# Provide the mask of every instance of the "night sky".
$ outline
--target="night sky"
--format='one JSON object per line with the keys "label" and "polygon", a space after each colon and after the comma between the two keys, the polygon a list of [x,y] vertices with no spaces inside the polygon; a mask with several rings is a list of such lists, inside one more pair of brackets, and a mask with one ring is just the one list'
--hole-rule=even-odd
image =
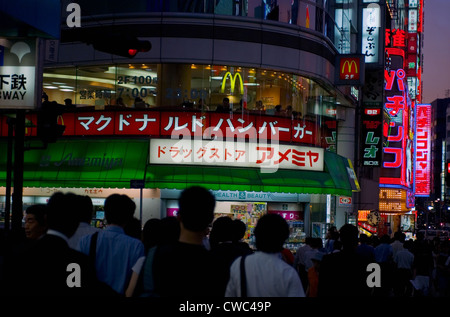
{"label": "night sky", "polygon": [[450,0],[425,0],[424,7],[424,26],[423,65],[423,73],[422,77],[423,87],[423,103],[430,103],[436,99],[441,98],[446,98],[446,92],[450,96],[450,18]]}

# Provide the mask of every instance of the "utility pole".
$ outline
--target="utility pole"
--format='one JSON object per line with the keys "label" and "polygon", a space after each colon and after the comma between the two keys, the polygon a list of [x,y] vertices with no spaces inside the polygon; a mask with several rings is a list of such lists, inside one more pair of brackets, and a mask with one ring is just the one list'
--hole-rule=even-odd
{"label": "utility pole", "polygon": [[21,109],[16,111],[15,129],[14,156],[14,161],[13,174],[14,178],[13,183],[14,191],[12,195],[12,207],[11,228],[13,232],[17,233],[21,230],[22,226],[23,212],[23,177],[24,155],[25,127],[25,110]]}

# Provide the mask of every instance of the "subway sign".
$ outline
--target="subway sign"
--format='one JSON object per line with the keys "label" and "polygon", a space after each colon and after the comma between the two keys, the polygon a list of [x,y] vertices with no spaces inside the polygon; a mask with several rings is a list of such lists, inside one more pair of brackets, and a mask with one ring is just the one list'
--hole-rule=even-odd
{"label": "subway sign", "polygon": [[364,63],[364,55],[355,55],[338,55],[336,58],[335,68],[336,76],[335,75],[337,85],[343,85],[360,86],[364,84],[364,74],[365,70]]}

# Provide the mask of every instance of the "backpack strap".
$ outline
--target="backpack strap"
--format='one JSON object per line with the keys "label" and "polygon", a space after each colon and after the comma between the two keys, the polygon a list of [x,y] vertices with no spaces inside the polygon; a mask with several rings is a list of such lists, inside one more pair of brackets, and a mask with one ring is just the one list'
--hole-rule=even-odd
{"label": "backpack strap", "polygon": [[144,291],[148,293],[152,293],[154,290],[153,269],[153,261],[156,249],[156,247],[152,247],[148,252],[145,262],[145,267],[144,274],[143,279],[144,277]]}
{"label": "backpack strap", "polygon": [[96,248],[98,235],[98,231],[92,235],[90,243],[89,256],[90,259],[95,269],[96,252]]}
{"label": "backpack strap", "polygon": [[246,298],[247,296],[247,285],[245,269],[245,261],[246,255],[243,255],[241,258],[240,263],[240,267],[241,293],[241,297]]}

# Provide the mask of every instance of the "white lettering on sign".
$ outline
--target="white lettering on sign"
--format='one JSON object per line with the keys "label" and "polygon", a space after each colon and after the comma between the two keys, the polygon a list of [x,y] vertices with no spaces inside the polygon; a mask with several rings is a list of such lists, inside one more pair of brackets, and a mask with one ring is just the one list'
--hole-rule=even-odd
{"label": "white lettering on sign", "polygon": [[289,145],[255,143],[193,140],[187,139],[179,140],[150,139],[150,156],[149,160],[150,164],[189,164],[217,166],[242,167],[269,168],[268,172],[275,172],[278,168],[317,171],[323,171],[324,165],[324,148],[318,148]]}
{"label": "white lettering on sign", "polygon": [[67,17],[66,22],[67,26],[71,28],[76,27],[81,27],[81,21],[80,23],[81,17],[81,8],[79,4],[75,3],[69,3],[67,7],[66,12],[71,12]]}
{"label": "white lettering on sign", "polygon": [[0,69],[0,100],[1,108],[14,107],[34,107],[34,97],[35,67],[27,66],[2,66]]}

